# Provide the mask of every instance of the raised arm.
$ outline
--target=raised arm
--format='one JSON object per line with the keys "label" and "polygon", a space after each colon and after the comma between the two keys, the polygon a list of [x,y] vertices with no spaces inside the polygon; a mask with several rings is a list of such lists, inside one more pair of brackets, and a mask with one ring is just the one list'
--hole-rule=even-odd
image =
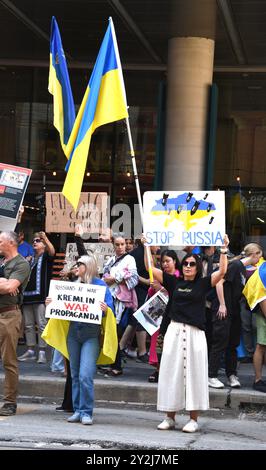
{"label": "raised arm", "polygon": [[42,231],[38,233],[40,233],[40,237],[42,241],[45,245],[49,256],[54,256],[55,254],[55,249],[53,245],[50,241],[45,233],[45,232]]}
{"label": "raised arm", "polygon": [[213,288],[224,276],[227,271],[228,262],[227,257],[229,241],[227,234],[225,234],[224,239],[224,245],[222,246],[220,250],[219,269],[211,274],[211,282]]}

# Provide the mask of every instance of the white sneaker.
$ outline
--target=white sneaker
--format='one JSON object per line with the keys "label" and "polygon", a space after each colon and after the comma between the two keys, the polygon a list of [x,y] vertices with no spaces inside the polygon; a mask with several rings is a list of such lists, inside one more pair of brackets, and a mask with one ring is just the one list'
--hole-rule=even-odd
{"label": "white sneaker", "polygon": [[93,418],[90,416],[83,416],[81,419],[81,423],[84,425],[92,425],[93,423]]}
{"label": "white sneaker", "polygon": [[230,375],[228,379],[228,386],[229,384],[231,388],[240,388],[241,386],[240,382],[237,376],[233,375]]}
{"label": "white sneaker", "polygon": [[17,358],[19,362],[27,362],[34,361],[36,360],[36,356],[34,351],[32,350],[27,350],[25,353]]}
{"label": "white sneaker", "polygon": [[182,431],[185,432],[189,433],[193,433],[197,431],[198,431],[198,424],[195,420],[191,419],[183,428]]}
{"label": "white sneaker", "polygon": [[47,363],[47,361],[45,351],[39,351],[39,353],[37,363],[43,364]]}
{"label": "white sneaker", "polygon": [[131,358],[137,358],[137,352],[136,350],[132,350],[127,348],[124,351],[126,356],[130,357]]}
{"label": "white sneaker", "polygon": [[215,388],[218,389],[224,388],[224,384],[217,378],[208,378],[208,383],[209,387]]}
{"label": "white sneaker", "polygon": [[174,429],[175,427],[175,420],[169,417],[166,417],[157,427],[158,430],[167,430]]}

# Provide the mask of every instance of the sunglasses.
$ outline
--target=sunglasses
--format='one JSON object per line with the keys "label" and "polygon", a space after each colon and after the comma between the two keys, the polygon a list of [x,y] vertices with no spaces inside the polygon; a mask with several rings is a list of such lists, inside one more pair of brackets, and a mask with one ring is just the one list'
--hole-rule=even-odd
{"label": "sunglasses", "polygon": [[194,267],[196,266],[196,262],[195,261],[187,262],[189,261],[184,261],[183,265],[186,267]]}
{"label": "sunglasses", "polygon": [[42,240],[39,238],[35,238],[34,240],[33,238],[33,243],[40,243]]}
{"label": "sunglasses", "polygon": [[81,262],[77,262],[75,266],[76,267],[85,266],[85,264]]}

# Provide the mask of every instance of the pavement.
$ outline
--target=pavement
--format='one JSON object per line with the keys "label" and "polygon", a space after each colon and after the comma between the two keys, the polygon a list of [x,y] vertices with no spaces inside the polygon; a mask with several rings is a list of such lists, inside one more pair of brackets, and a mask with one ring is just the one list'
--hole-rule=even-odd
{"label": "pavement", "polygon": [[[155,369],[148,364],[139,363],[134,359],[128,359],[124,364],[123,375],[115,378],[106,377],[98,373],[95,378],[95,390],[96,406],[127,406],[131,408],[138,408],[156,410],[157,388],[157,384],[149,383],[147,378]],[[50,360],[51,352],[49,347],[47,355],[49,361],[45,364],[39,364],[36,362],[20,362],[19,367],[20,373],[18,402],[57,404],[61,404],[64,390],[65,378],[50,371]],[[238,374],[241,384],[241,389],[231,389],[228,385],[223,389],[218,390],[210,388],[210,408],[237,411],[242,409],[256,407],[266,408],[266,393],[254,391],[252,387],[254,379],[254,370],[252,364],[239,364]],[[0,365],[0,395],[2,395],[4,374],[1,362]],[[18,346],[18,355],[24,354],[26,346]],[[226,384],[226,379],[222,369],[219,378],[222,382]],[[264,366],[264,379],[266,379],[266,366]]]}

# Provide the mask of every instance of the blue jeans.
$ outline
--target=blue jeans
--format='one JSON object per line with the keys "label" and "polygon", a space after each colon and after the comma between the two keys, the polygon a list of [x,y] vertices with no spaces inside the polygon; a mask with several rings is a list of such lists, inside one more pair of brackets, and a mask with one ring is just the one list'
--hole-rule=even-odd
{"label": "blue jeans", "polygon": [[63,372],[64,372],[65,368],[64,362],[64,358],[63,356],[58,350],[54,349],[53,354],[51,366],[51,371],[54,372],[58,372],[56,371]]}
{"label": "blue jeans", "polygon": [[67,340],[67,343],[70,360],[70,366],[72,382],[72,394],[73,408],[75,412],[79,412],[81,417],[84,416],[92,416],[93,412],[94,398],[94,385],[93,381],[96,370],[96,362],[100,351],[99,338],[97,337],[88,338],[88,333],[86,329],[86,324],[71,322]]}

